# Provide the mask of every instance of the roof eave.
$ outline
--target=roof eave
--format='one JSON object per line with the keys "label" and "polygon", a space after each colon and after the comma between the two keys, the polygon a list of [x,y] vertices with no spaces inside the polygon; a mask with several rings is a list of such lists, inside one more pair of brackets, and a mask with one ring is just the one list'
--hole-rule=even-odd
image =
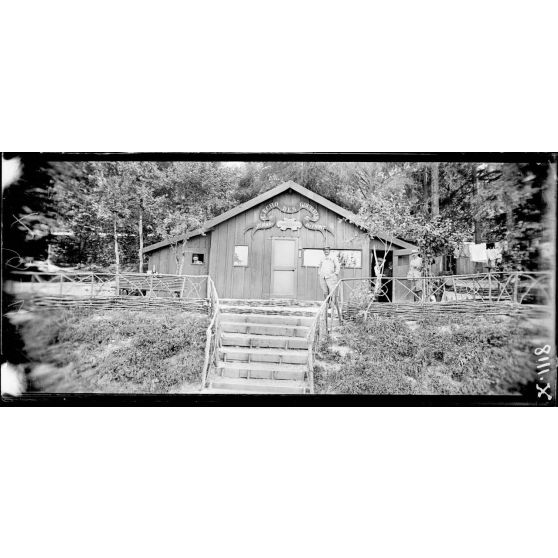
{"label": "roof eave", "polygon": [[143,248],[142,253],[145,254],[154,250],[156,250],[181,241],[190,239],[197,236],[205,236],[209,231],[210,233],[212,229],[206,227],[202,227],[204,228],[197,229],[189,233],[184,234],[169,238],[149,246]]}

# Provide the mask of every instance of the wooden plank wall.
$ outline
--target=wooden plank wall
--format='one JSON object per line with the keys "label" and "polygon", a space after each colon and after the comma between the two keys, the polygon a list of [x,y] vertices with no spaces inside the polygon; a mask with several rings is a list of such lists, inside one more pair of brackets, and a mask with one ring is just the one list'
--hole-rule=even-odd
{"label": "wooden plank wall", "polygon": [[[302,250],[306,248],[322,248],[327,244],[333,249],[347,249],[362,250],[362,269],[343,269],[340,277],[367,277],[370,271],[369,239],[357,227],[345,221],[335,213],[313,202],[293,191],[289,190],[270,200],[218,225],[211,234],[211,252],[209,260],[209,273],[214,279],[219,297],[226,298],[264,299],[270,298],[271,268],[271,252],[272,238],[293,237],[298,238],[299,257],[296,280],[297,284],[298,300],[322,300],[323,296],[318,282],[317,267],[303,267]],[[319,224],[330,225],[335,232],[335,237],[326,232],[326,240],[319,231],[313,231],[303,228],[297,231],[282,231],[277,227],[267,230],[259,230],[252,237],[252,231],[243,232],[248,225],[259,222],[259,213],[264,206],[275,201],[290,206],[296,205],[300,202],[309,202],[318,209],[320,216]],[[248,245],[248,267],[233,267],[234,245]],[[304,208],[301,212],[289,216],[300,220],[309,213]],[[290,217],[273,209],[271,215],[279,217]]]}
{"label": "wooden plank wall", "polygon": [[[208,235],[195,237],[188,240],[186,246],[186,254],[184,264],[182,271],[182,275],[208,275],[209,261],[210,232]],[[177,274],[177,267],[172,248],[167,246],[147,254],[149,262],[149,270],[155,268],[158,273],[169,274]],[[201,253],[205,256],[203,265],[192,265],[192,255],[195,253]]]}

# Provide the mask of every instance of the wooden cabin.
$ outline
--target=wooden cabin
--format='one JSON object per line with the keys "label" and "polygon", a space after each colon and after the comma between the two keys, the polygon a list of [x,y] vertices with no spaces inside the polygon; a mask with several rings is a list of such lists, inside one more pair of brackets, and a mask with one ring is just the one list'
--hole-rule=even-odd
{"label": "wooden cabin", "polygon": [[[371,240],[366,232],[357,226],[353,213],[290,180],[207,222],[202,228],[186,235],[157,243],[145,248],[144,252],[149,258],[149,268],[159,273],[173,274],[177,272],[175,246],[185,240],[185,259],[182,271],[184,275],[211,275],[220,298],[253,299],[267,299],[274,298],[308,300],[323,300],[323,295],[319,285],[317,268],[325,246],[336,252],[341,263],[340,278],[361,278],[373,276],[374,259],[372,248],[376,244],[378,257],[383,256],[384,242]],[[387,261],[392,260],[394,276],[406,276],[409,264],[409,256],[416,247],[400,239],[393,239],[392,248],[386,256]],[[395,287],[394,300],[407,298]]]}

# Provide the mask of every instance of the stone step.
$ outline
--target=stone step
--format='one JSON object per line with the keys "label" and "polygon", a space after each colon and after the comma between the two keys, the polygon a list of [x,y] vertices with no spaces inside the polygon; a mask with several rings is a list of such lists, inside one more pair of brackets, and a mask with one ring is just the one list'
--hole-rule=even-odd
{"label": "stone step", "polygon": [[219,347],[219,359],[228,362],[264,362],[286,364],[306,364],[308,361],[308,350],[281,349],[275,348],[250,348],[226,346]]}
{"label": "stone step", "polygon": [[270,379],[275,380],[293,380],[304,381],[307,370],[306,365],[279,364],[271,363],[257,363],[225,362],[219,361],[216,366],[215,371],[215,376],[219,376],[229,378]]}
{"label": "stone step", "polygon": [[220,299],[220,304],[229,306],[233,305],[240,306],[254,306],[261,307],[265,306],[282,307],[319,307],[322,303],[322,301],[311,301],[291,299]]}
{"label": "stone step", "polygon": [[299,381],[279,380],[253,379],[248,380],[235,378],[220,378],[212,380],[209,389],[205,390],[205,393],[220,393],[224,392],[235,393],[254,393],[299,394],[303,394],[307,392],[307,383]]}
{"label": "stone step", "polygon": [[306,307],[252,306],[232,305],[220,304],[219,306],[222,314],[232,313],[235,314],[254,314],[274,316],[284,316],[291,317],[295,316],[308,317],[314,317],[317,313],[319,309],[318,307]]}
{"label": "stone step", "polygon": [[221,323],[242,323],[290,326],[302,326],[309,327],[313,322],[315,316],[301,316],[285,314],[261,314],[253,312],[251,313],[222,312],[220,318]]}
{"label": "stone step", "polygon": [[222,333],[221,338],[222,344],[227,346],[250,347],[293,349],[307,349],[308,343],[306,338],[287,336],[277,336],[259,335],[239,333]]}
{"label": "stone step", "polygon": [[265,335],[269,336],[273,335],[304,338],[308,335],[310,327],[306,326],[276,324],[241,322],[233,322],[221,321],[221,331],[228,333],[241,333],[255,335]]}

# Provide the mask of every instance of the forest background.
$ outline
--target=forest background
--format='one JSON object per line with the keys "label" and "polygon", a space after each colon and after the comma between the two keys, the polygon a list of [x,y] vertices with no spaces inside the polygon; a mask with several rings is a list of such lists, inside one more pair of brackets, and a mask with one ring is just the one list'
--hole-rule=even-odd
{"label": "forest background", "polygon": [[138,161],[134,162],[59,162],[28,167],[21,184],[4,192],[4,260],[10,267],[21,268],[32,259],[49,261],[57,266],[91,270],[146,271],[142,251],[145,246],[198,229],[206,221],[288,180],[292,180],[353,212],[372,237],[378,233],[396,236],[418,245],[422,256],[431,257],[448,254],[465,242],[507,242],[501,265],[501,270],[540,270],[549,267],[549,258],[542,257],[553,241],[547,208],[556,183],[556,163],[550,158],[545,162],[515,163],[423,162],[195,162]]}

